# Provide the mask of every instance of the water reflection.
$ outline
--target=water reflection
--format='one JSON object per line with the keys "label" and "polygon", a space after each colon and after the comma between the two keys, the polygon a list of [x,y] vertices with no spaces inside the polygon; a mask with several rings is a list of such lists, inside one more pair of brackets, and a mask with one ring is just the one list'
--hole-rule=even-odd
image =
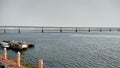
{"label": "water reflection", "polygon": [[[22,55],[26,55],[27,53],[27,49],[20,50],[7,48],[7,51],[12,51],[16,53],[19,51],[21,54]],[[0,52],[3,53],[4,52],[4,48],[0,47]]]}
{"label": "water reflection", "polygon": [[13,50],[16,54],[18,51],[22,54],[20,55],[23,55],[27,54],[27,49],[19,50],[12,49],[12,52]]}

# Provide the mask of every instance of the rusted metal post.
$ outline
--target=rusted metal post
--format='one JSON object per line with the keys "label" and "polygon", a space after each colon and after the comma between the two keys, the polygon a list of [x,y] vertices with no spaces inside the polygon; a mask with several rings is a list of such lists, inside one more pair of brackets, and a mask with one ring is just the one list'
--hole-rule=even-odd
{"label": "rusted metal post", "polygon": [[43,60],[39,60],[39,68],[43,68]]}
{"label": "rusted metal post", "polygon": [[6,61],[7,57],[7,51],[5,47],[4,49],[4,58]]}
{"label": "rusted metal post", "polygon": [[18,52],[17,55],[17,63],[20,68],[20,52]]}

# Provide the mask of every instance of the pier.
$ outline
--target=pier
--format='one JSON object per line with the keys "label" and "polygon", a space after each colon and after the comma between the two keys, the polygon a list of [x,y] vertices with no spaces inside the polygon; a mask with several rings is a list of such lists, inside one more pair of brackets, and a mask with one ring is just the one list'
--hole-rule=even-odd
{"label": "pier", "polygon": [[[4,49],[4,55],[0,54],[0,63],[7,65],[7,67],[12,68],[26,68],[24,66],[20,65],[20,52],[19,54],[17,60],[18,58],[17,63],[12,61],[12,60],[7,59],[7,51],[5,47]],[[19,63],[18,64],[18,62],[19,62]]]}
{"label": "pier", "polygon": [[6,33],[10,30],[11,30],[15,29],[17,33],[21,33],[22,31],[22,30],[26,29],[30,29],[37,30],[42,33],[45,32],[61,32],[59,33],[66,32],[74,32],[87,31],[87,32],[96,31],[102,32],[103,31],[110,31],[108,32],[114,31],[118,31],[119,32],[120,31],[120,27],[56,27],[42,26],[0,26],[0,31],[3,31],[1,32]]}
{"label": "pier", "polygon": [[26,68],[22,66],[20,67],[16,64],[18,63],[16,63],[12,61],[7,59],[5,60],[3,56],[4,55],[0,55],[0,63],[5,64],[10,68]]}
{"label": "pier", "polygon": [[[0,53],[0,63],[5,65],[6,66],[10,68],[27,68],[25,66],[21,65],[22,61],[21,63],[21,56],[20,58],[21,54],[19,51],[16,55],[18,56],[17,57],[16,62],[9,59],[8,60],[7,54],[7,50],[8,49],[4,48],[4,53],[2,53],[4,54]],[[38,67],[36,68],[43,68],[43,60],[40,59],[38,62]],[[5,66],[5,68],[6,68],[6,67]]]}

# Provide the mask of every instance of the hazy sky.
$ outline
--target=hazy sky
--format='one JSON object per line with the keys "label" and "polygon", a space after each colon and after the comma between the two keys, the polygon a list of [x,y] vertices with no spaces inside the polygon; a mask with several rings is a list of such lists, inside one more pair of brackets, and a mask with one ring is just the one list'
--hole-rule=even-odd
{"label": "hazy sky", "polygon": [[0,0],[0,25],[26,25],[43,26],[105,26],[112,27],[110,26],[116,27],[120,27],[120,0]]}

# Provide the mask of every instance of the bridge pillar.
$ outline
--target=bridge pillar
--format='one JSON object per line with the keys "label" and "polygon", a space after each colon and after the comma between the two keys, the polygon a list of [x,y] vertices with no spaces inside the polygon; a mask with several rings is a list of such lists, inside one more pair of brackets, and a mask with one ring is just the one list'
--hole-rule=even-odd
{"label": "bridge pillar", "polygon": [[98,30],[101,32],[102,32],[102,29]]}
{"label": "bridge pillar", "polygon": [[118,29],[118,33],[120,31],[119,27]]}
{"label": "bridge pillar", "polygon": [[43,26],[42,28],[42,32],[44,32]]}
{"label": "bridge pillar", "polygon": [[110,27],[109,31],[111,32],[112,31]]}
{"label": "bridge pillar", "polygon": [[18,52],[17,55],[17,63],[20,68],[20,52]]}
{"label": "bridge pillar", "polygon": [[20,27],[18,30],[18,33],[21,33]]}
{"label": "bridge pillar", "polygon": [[102,32],[102,30],[99,31]]}
{"label": "bridge pillar", "polygon": [[6,28],[4,28],[4,35],[6,32]]}
{"label": "bridge pillar", "polygon": [[39,68],[43,68],[43,60],[39,60]]}
{"label": "bridge pillar", "polygon": [[88,33],[89,32],[91,31],[89,27]]}
{"label": "bridge pillar", "polygon": [[77,31],[77,26],[75,31],[76,33]]}
{"label": "bridge pillar", "polygon": [[60,27],[60,32],[62,32],[62,27]]}

